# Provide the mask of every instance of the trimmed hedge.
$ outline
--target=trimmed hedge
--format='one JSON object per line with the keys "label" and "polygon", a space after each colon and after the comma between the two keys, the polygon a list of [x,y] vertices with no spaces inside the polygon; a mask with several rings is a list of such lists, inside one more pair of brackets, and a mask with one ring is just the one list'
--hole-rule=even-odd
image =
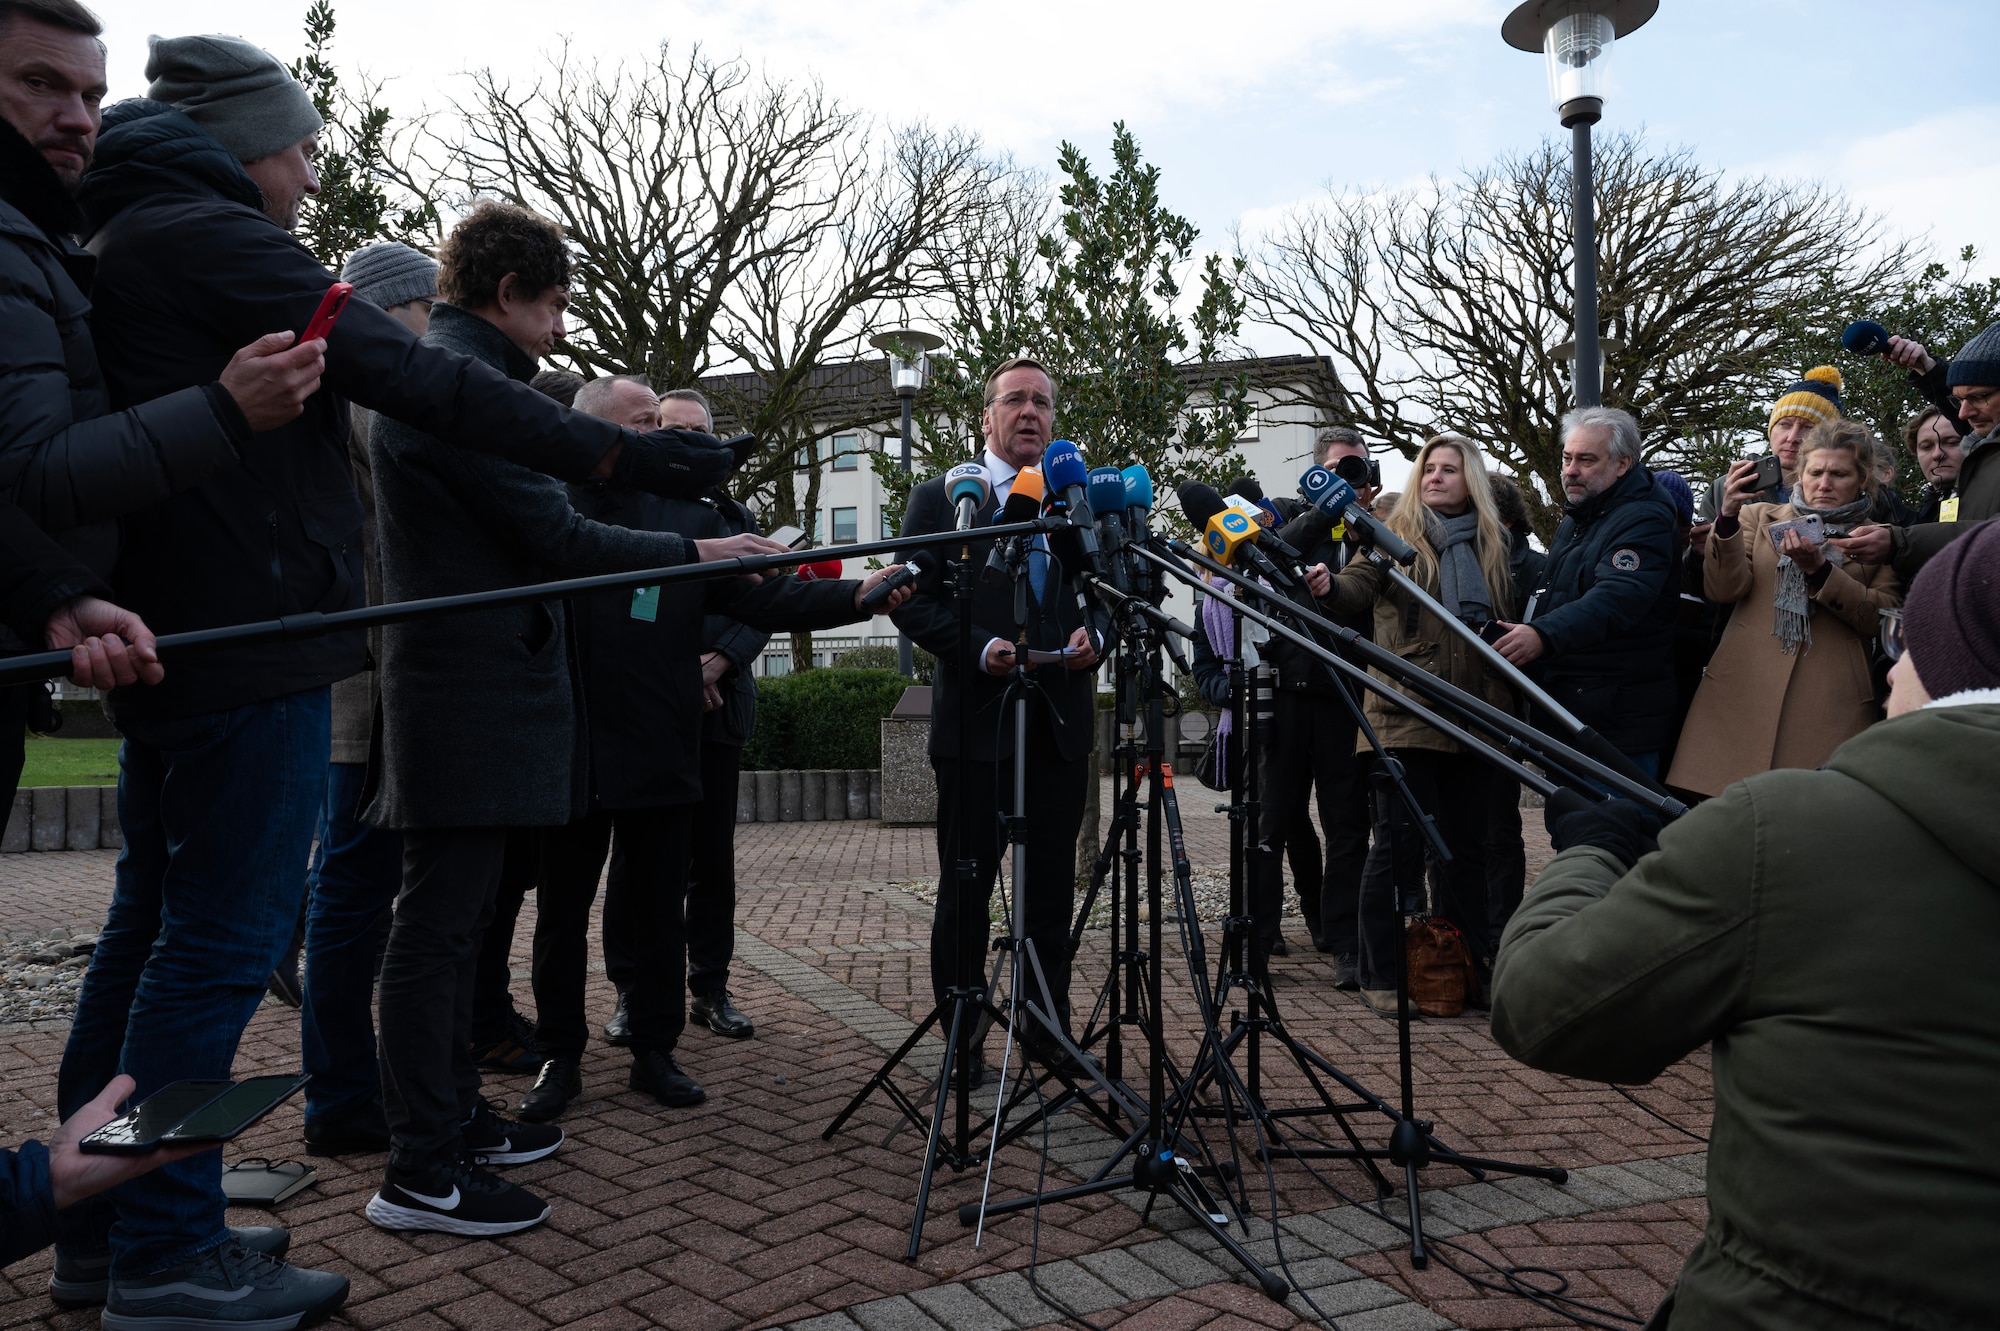
{"label": "trimmed hedge", "polygon": [[895,671],[871,669],[819,669],[757,679],[758,711],[755,729],[743,755],[743,770],[828,769],[878,768],[881,762],[879,721],[892,711],[909,682]]}

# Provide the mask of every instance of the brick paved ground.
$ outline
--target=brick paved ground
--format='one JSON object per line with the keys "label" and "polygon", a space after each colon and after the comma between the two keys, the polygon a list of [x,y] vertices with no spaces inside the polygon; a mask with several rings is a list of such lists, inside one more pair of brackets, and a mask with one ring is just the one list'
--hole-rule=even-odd
{"label": "brick paved ground", "polygon": [[[378,1178],[379,1158],[318,1161],[319,1184],[279,1209],[300,1261],[344,1271],[354,1282],[345,1322],[358,1327],[761,1327],[803,1322],[816,1330],[1018,1327],[1056,1320],[1023,1278],[1033,1252],[1040,1286],[1101,1326],[1165,1328],[1293,1326],[1309,1311],[1297,1295],[1281,1306],[1231,1279],[1232,1264],[1164,1207],[1148,1223],[1122,1198],[1096,1197],[990,1223],[978,1248],[952,1212],[980,1195],[980,1171],[940,1172],[920,1258],[903,1262],[921,1143],[879,1095],[829,1144],[819,1134],[928,1006],[926,907],[894,886],[935,874],[931,829],[823,822],[740,827],[739,961],[732,990],[758,1024],[758,1039],[738,1045],[692,1030],[679,1053],[712,1097],[696,1111],[666,1111],[624,1088],[624,1057],[598,1046],[585,1059],[585,1094],[564,1122],[572,1140],[556,1158],[513,1172],[557,1203],[547,1226],[500,1242],[382,1234],[359,1215]],[[1420,1022],[1412,1032],[1418,1105],[1447,1143],[1480,1154],[1579,1170],[1565,1190],[1522,1179],[1482,1185],[1443,1167],[1425,1172],[1425,1214],[1434,1232],[1492,1260],[1558,1270],[1576,1297],[1643,1316],[1656,1301],[1703,1224],[1697,1145],[1607,1088],[1534,1073],[1511,1063],[1470,1016]],[[1437,1265],[1412,1273],[1395,1231],[1345,1201],[1374,1195],[1353,1164],[1281,1160],[1272,1172],[1287,1258],[1302,1287],[1345,1328],[1564,1326],[1521,1297],[1481,1291]],[[1277,1004],[1288,1029],[1371,1091],[1395,1088],[1395,1027],[1331,988],[1324,963],[1295,928],[1293,957],[1273,963]],[[0,937],[97,925],[108,897],[113,851],[0,857]],[[0,1029],[0,1136],[9,1142],[48,1131],[62,1030]],[[0,1276],[0,1326],[94,1327],[94,1314],[57,1314],[45,1298],[46,1254]],[[1672,1121],[1705,1133],[1711,1105],[1705,1052],[1634,1094]],[[296,1014],[267,1003],[246,1034],[238,1075],[297,1066]],[[1052,1130],[1052,1186],[1086,1177],[1111,1148],[1109,1137],[1066,1116]],[[1174,1057],[1191,1060],[1199,1028],[1179,947],[1169,945],[1163,994]],[[1190,857],[1199,868],[1226,865],[1227,826],[1206,792],[1184,788]],[[995,1161],[992,1194],[1007,1198],[1034,1189],[1040,1136],[1033,1133]],[[230,1155],[300,1156],[297,1109],[284,1108]],[[1274,1107],[1309,1103],[1305,1080],[1267,1047],[1260,1072]],[[1263,1260],[1269,1261],[1271,1194],[1258,1170],[1249,1196]],[[1101,933],[1086,940],[1076,994],[1101,981],[1110,952]],[[1386,1142],[1385,1119],[1363,1112],[1351,1121],[1370,1146]],[[523,1004],[532,899],[515,946]],[[489,1089],[518,1097],[528,1079],[501,1077]],[[599,979],[592,1003],[608,1013],[612,994]],[[922,1066],[901,1081],[921,1092]]]}

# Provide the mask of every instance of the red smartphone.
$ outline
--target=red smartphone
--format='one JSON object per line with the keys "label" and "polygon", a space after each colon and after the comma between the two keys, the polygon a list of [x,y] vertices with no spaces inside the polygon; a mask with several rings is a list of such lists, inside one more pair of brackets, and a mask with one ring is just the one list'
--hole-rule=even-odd
{"label": "red smartphone", "polygon": [[327,291],[300,338],[300,342],[326,338],[343,311],[353,292],[353,285],[343,282],[335,282]]}

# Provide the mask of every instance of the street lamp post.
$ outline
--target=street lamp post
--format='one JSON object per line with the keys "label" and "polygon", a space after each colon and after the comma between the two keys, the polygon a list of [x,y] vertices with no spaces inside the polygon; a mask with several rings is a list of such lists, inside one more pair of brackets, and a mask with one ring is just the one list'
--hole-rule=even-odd
{"label": "street lamp post", "polygon": [[[929,353],[942,347],[943,339],[935,334],[911,328],[898,328],[876,335],[870,339],[871,345],[888,356],[891,384],[901,403],[901,469],[908,476],[912,471],[913,402],[927,382]],[[907,678],[914,678],[913,647],[907,636],[898,634],[898,670]]]}
{"label": "street lamp post", "polygon": [[1517,49],[1545,53],[1552,107],[1572,133],[1575,338],[1574,398],[1579,406],[1601,406],[1602,361],[1600,356],[1591,128],[1601,117],[1608,84],[1612,45],[1654,16],[1659,0],[1526,0],[1511,12],[1502,27],[1503,40]]}

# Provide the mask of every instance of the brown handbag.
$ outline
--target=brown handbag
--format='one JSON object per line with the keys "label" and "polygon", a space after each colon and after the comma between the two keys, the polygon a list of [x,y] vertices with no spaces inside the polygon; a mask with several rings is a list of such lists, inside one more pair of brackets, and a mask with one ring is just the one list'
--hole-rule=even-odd
{"label": "brown handbag", "polygon": [[1407,982],[1411,1002],[1423,1016],[1454,1017],[1463,1013],[1472,963],[1469,951],[1459,931],[1448,922],[1434,917],[1411,918],[1406,929]]}

